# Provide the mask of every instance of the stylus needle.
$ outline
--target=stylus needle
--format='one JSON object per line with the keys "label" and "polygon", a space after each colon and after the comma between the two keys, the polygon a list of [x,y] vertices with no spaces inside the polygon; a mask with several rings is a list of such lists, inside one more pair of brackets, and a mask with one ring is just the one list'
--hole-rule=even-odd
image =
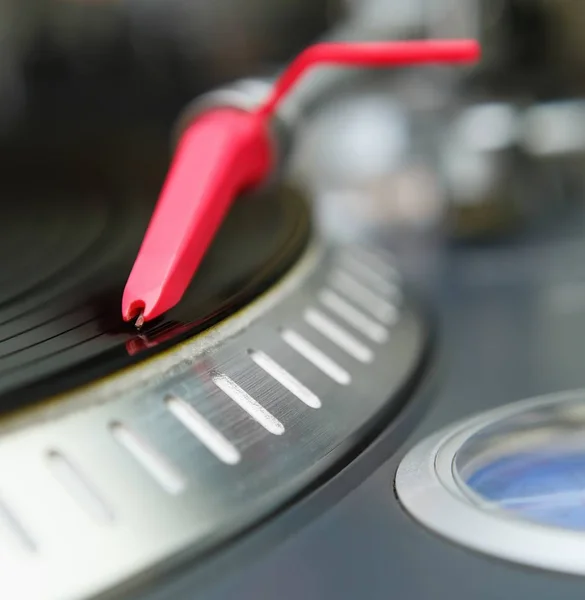
{"label": "stylus needle", "polygon": [[137,316],[136,315],[135,326],[137,329],[141,329],[144,324],[145,320],[144,314],[143,310],[140,310]]}
{"label": "stylus needle", "polygon": [[128,321],[134,319],[137,327],[167,311],[179,302],[213,239],[233,200],[246,189],[253,188],[265,181],[275,165],[276,155],[270,137],[270,119],[280,102],[303,73],[312,66],[325,63],[375,67],[435,63],[473,62],[479,58],[480,50],[477,42],[469,40],[444,41],[352,43],[325,43],[310,47],[295,59],[276,82],[268,99],[253,112],[230,108],[211,108],[188,127],[181,138],[154,213],[124,291],[122,302],[122,317]]}

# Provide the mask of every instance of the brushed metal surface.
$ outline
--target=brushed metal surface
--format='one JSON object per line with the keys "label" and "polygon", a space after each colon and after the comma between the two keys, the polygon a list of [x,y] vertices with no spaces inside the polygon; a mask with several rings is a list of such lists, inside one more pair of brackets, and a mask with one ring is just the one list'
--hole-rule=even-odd
{"label": "brushed metal surface", "polygon": [[[0,598],[75,599],[100,594],[145,573],[154,565],[172,566],[177,560],[194,559],[272,514],[338,464],[357,445],[368,441],[400,409],[398,393],[415,377],[427,343],[427,327],[404,293],[390,257],[380,251],[314,244],[287,277],[252,305],[204,334],[138,366],[52,402],[0,426]],[[364,314],[355,327],[320,301],[340,273],[359,283],[362,296],[379,299],[373,307],[393,307],[394,318],[381,322],[337,288],[335,294],[354,310],[341,315]],[[362,362],[304,318],[310,307],[324,314],[344,340],[353,339],[372,350],[371,362]],[[344,385],[323,371],[312,356],[286,343],[282,332],[292,332],[350,376]],[[360,331],[364,323],[376,324],[374,340]],[[372,286],[372,272],[378,274],[378,286]]]}

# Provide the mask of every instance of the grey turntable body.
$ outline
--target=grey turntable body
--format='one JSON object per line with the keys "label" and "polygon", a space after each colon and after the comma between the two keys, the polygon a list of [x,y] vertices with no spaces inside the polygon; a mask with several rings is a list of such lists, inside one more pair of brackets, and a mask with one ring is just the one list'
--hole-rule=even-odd
{"label": "grey turntable body", "polygon": [[[402,450],[362,482],[360,460],[349,466],[344,476],[355,479],[355,489],[312,520],[305,520],[301,507],[290,512],[290,519],[298,526],[293,535],[260,551],[257,546],[242,545],[229,562],[210,565],[205,586],[195,572],[181,574],[172,584],[146,596],[150,600],[172,597],[185,598],[204,597],[211,600],[266,598],[322,600],[326,598],[411,599],[458,599],[497,600],[505,598],[574,599],[583,598],[585,583],[582,578],[536,570],[487,557],[460,547],[426,530],[407,515],[397,499],[393,486],[396,470],[406,450],[419,440],[463,417],[527,397],[581,387],[585,382],[581,348],[585,333],[585,244],[582,215],[572,215],[545,233],[531,235],[507,245],[447,252],[440,258],[440,284],[428,283],[440,309],[442,345],[439,358],[440,376],[432,407]],[[276,520],[257,535],[268,540],[279,534],[279,524]],[[254,559],[242,559],[253,547]],[[375,453],[375,446],[361,461]]]}

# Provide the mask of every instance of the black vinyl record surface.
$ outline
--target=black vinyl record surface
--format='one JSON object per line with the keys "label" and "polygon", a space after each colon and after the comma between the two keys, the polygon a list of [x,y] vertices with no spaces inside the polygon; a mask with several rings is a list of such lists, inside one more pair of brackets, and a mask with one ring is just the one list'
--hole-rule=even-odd
{"label": "black vinyl record surface", "polygon": [[[151,4],[67,3],[14,3],[2,14],[2,66],[0,80],[0,413],[103,375],[207,327],[263,291],[293,263],[309,237],[307,209],[295,195],[276,188],[238,202],[180,306],[140,332],[121,321],[121,296],[169,164],[171,130],[179,112],[200,93],[256,72],[265,72],[273,62],[286,60],[321,32],[326,2],[295,2],[285,9],[261,21],[246,19],[250,11],[233,1],[232,19],[237,26],[238,43],[225,43],[232,22],[194,5],[172,6],[158,0]],[[300,26],[291,28],[291,19]]]}
{"label": "black vinyl record surface", "polygon": [[58,393],[132,363],[212,325],[261,293],[290,267],[307,243],[309,228],[308,207],[295,192],[281,187],[238,199],[180,305],[139,331],[121,320],[121,294],[146,229],[168,161],[142,150],[135,140],[125,151],[110,145],[104,151],[81,143],[76,147],[13,151],[5,157],[1,182],[3,214],[0,229],[0,411],[10,410],[40,397]]}

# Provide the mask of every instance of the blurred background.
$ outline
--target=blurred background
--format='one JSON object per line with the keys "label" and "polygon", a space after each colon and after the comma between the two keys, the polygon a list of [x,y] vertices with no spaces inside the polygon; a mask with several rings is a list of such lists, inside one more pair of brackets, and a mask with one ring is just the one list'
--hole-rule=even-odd
{"label": "blurred background", "polygon": [[320,73],[305,83],[305,111],[290,174],[310,188],[319,217],[338,236],[414,240],[414,246],[439,238],[460,241],[493,239],[516,233],[564,212],[580,197],[582,155],[585,150],[584,47],[580,40],[585,17],[583,0],[207,0],[0,0],[0,154],[3,185],[21,185],[33,163],[38,173],[94,170],[106,179],[144,184],[147,193],[156,194],[169,161],[169,132],[180,110],[198,94],[241,78],[271,76],[306,45],[321,38],[374,40],[422,37],[478,37],[484,48],[484,59],[478,68],[432,68],[375,72]]}

